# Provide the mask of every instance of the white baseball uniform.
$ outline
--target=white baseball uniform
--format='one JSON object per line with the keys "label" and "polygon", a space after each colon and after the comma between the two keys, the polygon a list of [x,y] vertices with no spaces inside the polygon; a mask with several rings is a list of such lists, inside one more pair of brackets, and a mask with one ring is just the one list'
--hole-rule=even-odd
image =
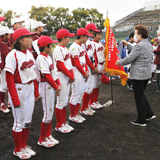
{"label": "white baseball uniform", "polygon": [[71,61],[71,56],[67,48],[62,46],[57,45],[54,50],[53,55],[53,59],[55,67],[55,70],[60,80],[61,84],[61,91],[59,96],[57,96],[57,101],[56,108],[61,109],[63,109],[63,107],[67,106],[68,101],[68,97],[70,89],[69,77],[65,75],[61,70],[60,72],[57,68],[57,65],[56,65],[58,61],[59,61],[63,62],[66,68],[70,71],[74,68],[73,67]]}
{"label": "white baseball uniform", "polygon": [[[89,58],[91,61],[91,59],[94,60],[94,53],[93,46],[91,45],[93,45],[91,40],[89,38],[84,45],[83,43],[82,46],[86,51]],[[89,73],[89,78],[87,82],[87,88],[86,92],[87,94],[91,94],[93,90],[94,84],[94,74],[93,76],[92,71],[90,67],[88,65]]]}
{"label": "white baseball uniform", "polygon": [[[77,105],[77,103],[81,103],[81,102],[84,92],[86,92],[87,86],[86,88],[87,84],[85,81],[85,78],[83,76],[77,68],[77,67],[74,66],[74,63],[73,66],[73,71],[75,79],[75,81],[71,84],[72,94],[70,98],[70,103],[74,105]],[[86,71],[85,65],[86,63],[85,55],[86,53],[83,47],[81,47],[81,45],[76,42],[75,42],[70,46],[69,50],[69,54],[70,52],[73,59],[76,56],[78,56],[80,63],[83,68],[84,71]]]}
{"label": "white baseball uniform", "polygon": [[39,92],[41,99],[42,97],[42,102],[44,114],[43,119],[42,121],[47,124],[49,124],[51,121],[53,117],[54,109],[55,91],[55,89],[51,87],[51,85],[45,80],[44,75],[45,74],[51,74],[54,80],[54,81],[58,79],[58,77],[54,70],[54,65],[53,65],[51,57],[48,55],[44,55],[40,53],[37,58],[36,60],[36,64],[38,72],[39,72],[38,76],[39,86]]}
{"label": "white baseball uniform", "polygon": [[34,108],[35,101],[34,90],[34,86],[33,79],[34,81],[37,77],[35,70],[35,61],[31,52],[28,50],[24,53],[20,51],[14,49],[7,55],[6,59],[6,63],[5,68],[4,70],[9,72],[13,74],[14,77],[15,87],[17,91],[18,97],[20,101],[20,106],[19,108],[15,108],[13,105],[13,97],[11,97],[12,99],[11,101],[12,111],[14,118],[13,131],[17,132],[21,132],[23,128],[27,128],[30,127],[30,124],[32,120],[32,116]]}
{"label": "white baseball uniform", "polygon": [[[103,74],[105,60],[104,49],[105,49],[101,42],[97,42],[93,40],[92,42],[93,44],[94,53],[96,61],[97,61],[98,70],[102,72]],[[101,77],[101,75],[100,74],[96,74],[95,76],[94,74],[94,88],[99,88],[99,87],[101,83],[100,79]]]}

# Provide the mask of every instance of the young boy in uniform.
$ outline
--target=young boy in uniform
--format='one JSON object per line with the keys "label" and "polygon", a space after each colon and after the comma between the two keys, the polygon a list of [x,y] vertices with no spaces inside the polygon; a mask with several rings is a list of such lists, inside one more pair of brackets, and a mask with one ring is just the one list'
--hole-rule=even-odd
{"label": "young boy in uniform", "polygon": [[[98,74],[94,75],[94,87],[91,100],[91,107],[95,109],[97,109],[102,108],[100,107],[104,107],[103,106],[99,104],[98,100],[99,90],[101,82],[101,73],[103,73],[105,61],[104,49],[105,49],[101,42],[100,41],[102,37],[102,31],[100,30],[99,32],[95,32],[93,42],[92,40],[94,51],[95,60],[97,64],[99,72]],[[96,108],[95,107],[95,106],[99,106]]]}
{"label": "young boy in uniform", "polygon": [[[97,67],[95,63],[94,56],[94,52],[91,39],[90,40],[91,36],[90,39],[89,37],[85,44],[83,44],[83,46],[85,49],[90,60],[93,64],[94,65],[88,65],[89,71],[89,78],[87,87],[87,91],[85,92],[83,96],[83,100],[81,109],[80,113],[86,115],[92,115],[96,112],[90,108],[89,103],[93,90],[93,86],[94,78],[93,74],[98,73]],[[96,31],[100,31],[96,28],[95,24],[91,23],[90,23],[86,25],[86,29],[88,30],[89,34],[91,34],[93,38],[93,35],[94,35]],[[97,107],[96,105],[95,107]]]}
{"label": "young boy in uniform", "polygon": [[63,133],[68,133],[75,129],[69,125],[66,122],[66,109],[68,102],[68,98],[70,90],[70,84],[74,82],[73,66],[72,65],[71,60],[71,56],[68,50],[65,46],[67,46],[68,45],[70,40],[69,37],[72,37],[76,35],[72,33],[71,33],[66,29],[60,29],[56,34],[59,42],[57,46],[55,48],[53,54],[53,60],[55,65],[56,71],[57,75],[58,74],[61,84],[61,92],[59,96],[57,96],[57,102],[55,110],[56,117],[57,121],[57,126],[56,124],[55,130],[60,132]]}
{"label": "young boy in uniform", "polygon": [[77,37],[75,42],[71,45],[69,49],[69,53],[71,53],[72,63],[73,67],[73,71],[75,79],[75,80],[72,84],[71,89],[72,87],[72,94],[70,98],[70,104],[69,102],[71,113],[70,117],[69,115],[69,120],[70,120],[77,123],[81,123],[86,120],[79,114],[79,110],[81,102],[83,95],[86,90],[86,86],[89,75],[88,69],[86,61],[87,61],[87,57],[89,61],[89,59],[85,50],[81,45],[86,43],[88,36],[92,36],[92,35],[88,33],[87,29],[83,28],[81,28],[77,30],[77,34],[76,35]]}
{"label": "young boy in uniform", "polygon": [[38,49],[37,42],[40,37],[41,37],[44,30],[44,27],[48,24],[44,24],[40,21],[37,21],[34,25],[35,33],[37,34],[33,35],[32,39],[33,39],[32,45],[33,45],[31,49],[32,49],[32,53],[35,59],[36,59],[40,52],[39,51],[39,47]]}
{"label": "young boy in uniform", "polygon": [[[18,29],[18,28],[22,28],[22,23],[26,22],[22,19],[20,18],[13,18],[11,21],[11,26],[12,26],[14,31]],[[15,41],[13,37],[13,34],[11,34],[10,37],[10,43],[11,47],[12,45]]]}
{"label": "young boy in uniform", "polygon": [[41,135],[37,143],[38,145],[46,147],[52,147],[59,143],[57,140],[52,137],[51,132],[52,121],[54,110],[54,105],[55,95],[55,91],[57,96],[60,94],[61,87],[60,86],[60,82],[54,70],[54,65],[53,65],[51,57],[48,55],[51,54],[52,49],[52,45],[53,41],[50,37],[46,36],[41,36],[38,40],[38,44],[40,52],[39,56],[37,57],[36,62],[37,69],[39,73],[38,75],[39,87],[39,92],[41,99],[42,97],[42,102],[44,114],[41,125]]}

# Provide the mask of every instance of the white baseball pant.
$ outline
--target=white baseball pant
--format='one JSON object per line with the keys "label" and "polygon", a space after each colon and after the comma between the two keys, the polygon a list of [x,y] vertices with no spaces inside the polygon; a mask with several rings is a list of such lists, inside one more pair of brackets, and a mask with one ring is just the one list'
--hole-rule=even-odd
{"label": "white baseball pant", "polygon": [[55,90],[46,82],[40,82],[39,85],[39,93],[42,100],[42,104],[44,113],[43,120],[42,118],[43,123],[48,124],[50,123],[53,117],[54,109],[55,94]]}
{"label": "white baseball pant", "polygon": [[11,104],[13,116],[14,118],[14,122],[12,130],[16,132],[20,132],[24,129],[22,128],[29,128],[31,126],[32,116],[34,108],[35,101],[34,90],[34,84],[33,82],[30,84],[15,84],[15,85],[18,95],[20,102],[20,106],[19,108],[15,108],[13,105],[12,101],[11,99]]}

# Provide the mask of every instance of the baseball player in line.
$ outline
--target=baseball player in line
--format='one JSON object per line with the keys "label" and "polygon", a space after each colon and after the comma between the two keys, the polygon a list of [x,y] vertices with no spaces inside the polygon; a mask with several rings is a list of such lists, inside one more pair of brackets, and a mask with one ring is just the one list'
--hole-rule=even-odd
{"label": "baseball player in line", "polygon": [[28,49],[30,48],[32,43],[32,39],[31,35],[35,34],[31,32],[30,32],[25,28],[19,28],[13,33],[13,37],[15,41],[15,42],[13,46],[13,50],[7,55],[6,60],[6,64],[4,69],[6,72],[6,80],[9,91],[9,93],[11,97],[11,104],[14,121],[12,131],[15,144],[15,148],[13,154],[19,158],[22,159],[28,159],[36,155],[36,152],[31,149],[27,144],[30,128],[31,126],[32,116],[34,108],[35,100],[38,100],[39,97],[37,81],[36,79],[37,77],[35,69],[35,61],[32,54]]}
{"label": "baseball player in line", "polygon": [[61,84],[61,92],[59,96],[57,96],[57,103],[55,108],[55,112],[57,121],[57,126],[56,124],[55,130],[60,132],[63,133],[68,133],[74,130],[74,128],[70,126],[70,125],[66,123],[66,108],[68,103],[68,99],[70,88],[70,84],[74,82],[73,66],[72,65],[71,60],[71,56],[68,50],[65,46],[67,46],[68,45],[70,40],[69,37],[72,37],[76,35],[72,33],[71,33],[66,29],[60,29],[56,34],[59,42],[57,46],[55,48],[53,54],[53,60],[55,65],[56,71],[57,75],[58,74]]}
{"label": "baseball player in line", "polygon": [[99,74],[94,75],[94,88],[92,93],[91,106],[91,107],[98,106],[97,109],[103,107],[100,103],[99,105],[98,98],[99,92],[101,81],[101,74],[103,73],[105,61],[104,48],[104,47],[100,41],[102,37],[102,32],[101,30],[96,32],[95,31],[93,42],[92,40],[93,46],[92,44],[94,52],[95,60],[98,66],[98,70],[100,71]]}
{"label": "baseball player in line", "polygon": [[[94,110],[93,111],[89,105],[89,103],[91,96],[91,94],[93,90],[94,82],[94,76],[92,76],[100,71],[97,69],[97,65],[95,63],[94,52],[91,39],[90,41],[91,36],[90,39],[89,37],[85,44],[83,44],[84,47],[90,60],[93,64],[94,68],[89,66],[88,65],[89,71],[89,79],[87,83],[87,90],[84,94],[83,96],[83,100],[81,109],[80,113],[86,115],[90,115],[92,116],[95,112]],[[92,38],[96,31],[100,32],[99,31],[96,27],[95,24],[91,23],[90,22],[87,26],[86,24],[86,29],[88,30],[89,34],[91,34],[92,36]],[[92,106],[93,109],[98,109],[97,108],[98,106]]]}
{"label": "baseball player in line", "polygon": [[41,21],[37,21],[34,25],[35,32],[36,34],[32,36],[33,42],[32,41],[32,46],[30,50],[31,50],[34,57],[36,59],[40,52],[39,51],[39,47],[38,49],[37,42],[40,37],[41,37],[44,30],[44,28],[46,25],[47,24],[43,24]]}
{"label": "baseball player in line", "polygon": [[41,125],[41,135],[37,143],[38,145],[46,147],[52,147],[60,143],[58,141],[52,137],[51,132],[52,121],[54,110],[54,105],[55,95],[55,91],[57,96],[60,94],[61,87],[60,86],[60,82],[54,70],[54,65],[53,65],[51,57],[47,54],[51,54],[52,48],[52,43],[54,43],[54,42],[50,37],[46,36],[41,36],[38,40],[38,45],[40,52],[36,60],[36,64],[39,74],[38,78],[39,84],[39,93],[42,100],[42,103],[44,114]]}
{"label": "baseball player in line", "polygon": [[[73,67],[73,71],[75,79],[71,86],[72,92],[72,94],[70,98],[70,101],[69,106],[70,104],[71,115],[69,116],[69,120],[77,123],[81,123],[87,119],[84,118],[79,114],[79,110],[83,95],[86,90],[86,86],[89,75],[88,69],[86,61],[89,61],[90,61],[85,50],[81,45],[87,41],[89,35],[90,36],[91,36],[85,28],[81,28],[77,30],[77,34],[76,35],[77,37],[75,42],[71,45],[69,49],[69,53],[71,53],[72,63]],[[88,60],[87,59],[88,57]]]}
{"label": "baseball player in line", "polygon": [[6,76],[4,68],[5,64],[5,60],[7,55],[10,51],[10,44],[9,42],[10,34],[14,32],[15,31],[11,30],[7,27],[1,27],[0,30],[0,65],[1,79],[0,96],[0,110],[5,113],[8,113],[10,110],[5,106],[4,102],[5,98],[5,94],[7,89]]}
{"label": "baseball player in line", "polygon": [[[13,18],[11,21],[11,26],[13,27],[13,31],[15,31],[20,28],[22,28],[22,23],[26,22],[22,19],[20,18]],[[11,47],[15,41],[13,37],[13,34],[11,34],[10,37],[9,42],[10,40],[10,42]]]}

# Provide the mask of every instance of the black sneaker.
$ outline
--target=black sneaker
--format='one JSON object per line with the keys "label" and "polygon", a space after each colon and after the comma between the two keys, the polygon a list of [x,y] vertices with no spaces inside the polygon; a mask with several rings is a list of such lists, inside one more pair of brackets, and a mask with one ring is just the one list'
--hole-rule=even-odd
{"label": "black sneaker", "polygon": [[137,121],[139,120],[134,120],[130,121],[131,123],[131,124],[135,125],[144,126],[148,125],[145,123],[141,123]]}
{"label": "black sneaker", "polygon": [[154,115],[146,119],[146,121],[152,120],[152,119],[156,118],[156,115]]}

